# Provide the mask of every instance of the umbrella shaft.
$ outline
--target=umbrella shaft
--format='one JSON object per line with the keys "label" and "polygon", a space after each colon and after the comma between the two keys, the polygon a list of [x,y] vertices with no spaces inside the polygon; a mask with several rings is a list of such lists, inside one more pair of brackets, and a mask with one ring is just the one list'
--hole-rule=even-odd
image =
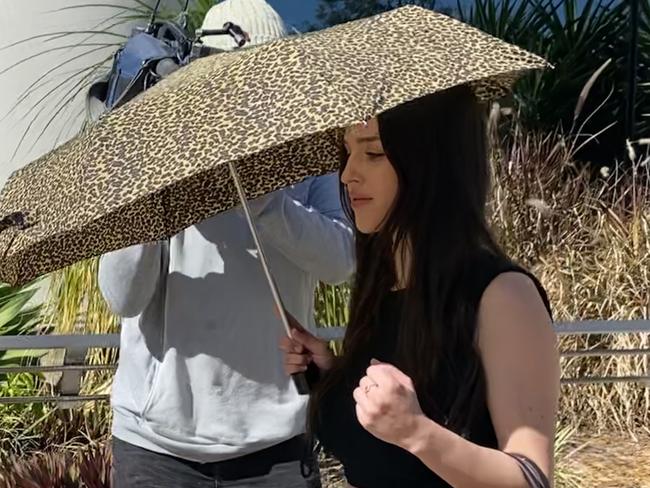
{"label": "umbrella shaft", "polygon": [[245,193],[234,162],[229,162],[229,168],[249,227],[266,277],[275,303],[278,309],[279,314],[287,335],[291,335],[289,322],[276,284],[271,274],[261,241],[258,234],[253,220]]}

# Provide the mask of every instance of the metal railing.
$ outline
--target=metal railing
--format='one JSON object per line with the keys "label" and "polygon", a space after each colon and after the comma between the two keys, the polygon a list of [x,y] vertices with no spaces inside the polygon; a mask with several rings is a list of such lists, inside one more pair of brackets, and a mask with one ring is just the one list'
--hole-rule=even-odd
{"label": "metal railing", "polygon": [[[61,377],[57,383],[57,395],[25,397],[0,397],[0,403],[24,403],[53,402],[62,408],[72,408],[81,402],[107,400],[110,395],[80,395],[81,382],[83,373],[87,371],[108,370],[116,370],[117,364],[86,364],[85,359],[89,348],[120,348],[120,334],[76,334],[72,335],[12,336],[0,336],[0,350],[42,350],[65,349],[65,355],[62,364],[0,367],[0,374],[27,372],[33,373],[62,372]],[[574,335],[610,335],[650,333],[650,320],[613,321],[599,320],[588,320],[576,322],[559,322],[555,324],[556,333],[561,336]],[[579,385],[613,383],[638,383],[650,386],[650,370],[644,375],[563,377],[561,383]],[[561,358],[621,356],[650,356],[650,348],[609,349],[605,348],[593,348],[595,349],[561,350]],[[345,327],[322,327],[317,330],[318,336],[326,340],[341,340],[345,332]]]}
{"label": "metal railing", "polygon": [[[584,321],[555,324],[556,331],[560,336],[575,335],[583,336],[588,335],[633,334],[650,333],[650,320],[609,321],[603,320],[589,320]],[[589,376],[562,378],[562,384],[584,385],[589,384],[624,383],[634,382],[650,386],[650,370],[644,375],[596,376]],[[625,356],[650,356],[650,348],[611,349],[603,348],[585,349],[570,351],[561,351],[561,357],[565,358],[582,357]]]}

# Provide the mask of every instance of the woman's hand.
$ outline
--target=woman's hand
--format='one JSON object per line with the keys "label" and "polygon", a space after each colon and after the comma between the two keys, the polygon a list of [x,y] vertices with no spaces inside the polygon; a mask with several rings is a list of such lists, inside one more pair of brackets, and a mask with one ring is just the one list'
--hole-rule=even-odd
{"label": "woman's hand", "polygon": [[409,450],[417,440],[418,431],[423,422],[429,420],[422,411],[411,379],[393,365],[372,360],[371,365],[367,370],[367,374],[361,379],[358,387],[354,390],[353,395],[356,402],[356,414],[360,423],[365,429],[376,437],[384,441]]}
{"label": "woman's hand", "polygon": [[328,346],[327,341],[322,340],[310,333],[297,323],[295,319],[290,321],[292,328],[292,338],[285,336],[281,339],[280,348],[284,353],[284,366],[285,372],[289,375],[306,371],[308,365],[313,362],[321,371],[325,372],[331,368],[334,360],[334,356]]}

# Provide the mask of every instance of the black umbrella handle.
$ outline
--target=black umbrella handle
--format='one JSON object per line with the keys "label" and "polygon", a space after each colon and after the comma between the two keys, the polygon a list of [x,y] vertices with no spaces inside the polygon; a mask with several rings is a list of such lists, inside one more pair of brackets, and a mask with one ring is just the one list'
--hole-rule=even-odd
{"label": "black umbrella handle", "polygon": [[310,392],[310,388],[305,373],[295,373],[291,375],[291,376],[298,393],[301,395],[308,395]]}

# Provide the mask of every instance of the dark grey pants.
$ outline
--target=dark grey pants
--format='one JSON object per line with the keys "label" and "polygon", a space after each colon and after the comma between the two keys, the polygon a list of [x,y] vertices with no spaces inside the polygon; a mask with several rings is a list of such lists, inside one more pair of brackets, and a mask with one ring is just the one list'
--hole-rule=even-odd
{"label": "dark grey pants", "polygon": [[255,466],[255,455],[249,455],[245,465],[252,467],[253,476],[248,477],[244,476],[233,479],[231,464],[219,463],[199,463],[153,452],[114,438],[112,444],[113,465],[112,474],[112,488],[246,488],[250,487],[267,488],[321,488],[320,477],[316,461],[312,461],[312,474],[306,478],[301,475],[301,461],[285,461],[269,466],[262,462],[263,466]]}

